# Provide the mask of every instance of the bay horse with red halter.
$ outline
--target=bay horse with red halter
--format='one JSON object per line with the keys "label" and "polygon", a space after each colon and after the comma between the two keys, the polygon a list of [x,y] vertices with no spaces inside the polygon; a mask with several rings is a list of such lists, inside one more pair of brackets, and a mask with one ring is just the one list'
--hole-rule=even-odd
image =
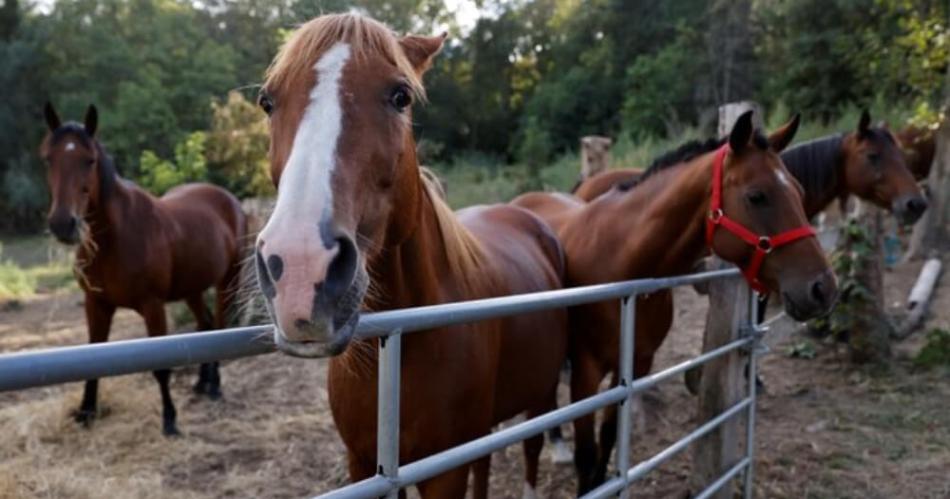
{"label": "bay horse with red halter", "polygon": [[[246,234],[246,218],[237,199],[225,190],[209,184],[189,184],[176,187],[159,199],[119,176],[112,159],[96,136],[98,114],[94,105],[88,108],[83,124],[72,122],[62,123],[53,106],[47,102],[44,112],[49,130],[39,151],[48,165],[47,180],[51,195],[48,223],[51,232],[62,244],[78,244],[75,260],[75,273],[82,290],[90,344],[108,341],[113,315],[118,307],[134,309],[144,320],[149,337],[168,333],[164,305],[168,301],[185,300],[201,331],[224,327],[227,314],[235,296]],[[163,432],[167,435],[178,434],[175,409],[169,388],[170,369],[153,372],[159,384],[163,408]],[[77,422],[88,426],[97,414],[98,379],[86,380],[81,406],[73,415]],[[213,399],[220,398],[220,374],[216,363],[202,364],[194,390]],[[213,318],[203,298],[204,291],[213,287],[216,291],[215,312]]]}
{"label": "bay horse with red halter", "polygon": [[[801,207],[801,189],[785,170],[778,154],[791,140],[798,126],[797,117],[767,138],[753,132],[750,112],[740,117],[727,140],[693,142],[656,161],[637,181],[612,190],[587,204],[564,194],[530,193],[515,199],[512,203],[538,212],[557,232],[567,257],[567,285],[580,286],[629,279],[667,276],[687,273],[708,250],[741,267],[753,288],[781,291],[788,313],[800,321],[827,312],[837,295],[835,278]],[[595,394],[601,381],[610,373],[614,384],[619,356],[619,307],[617,301],[575,307],[569,310],[571,345],[571,398],[576,401]],[[589,491],[604,480],[616,432],[616,405],[606,410],[598,444],[595,438],[593,414],[575,421],[575,460],[580,494]],[[635,377],[650,373],[654,355],[669,331],[672,320],[672,300],[669,290],[638,297],[635,342]]]}
{"label": "bay horse with red halter", "polygon": [[[328,379],[330,409],[346,448],[350,478],[356,481],[376,474],[378,340],[353,337],[360,311],[402,308],[560,288],[563,275],[563,255],[555,235],[541,220],[526,210],[507,205],[468,208],[456,215],[446,206],[433,182],[419,168],[412,131],[411,104],[423,96],[422,76],[443,45],[444,37],[396,36],[383,24],[354,13],[321,16],[303,25],[291,36],[272,63],[258,101],[271,124],[271,173],[278,192],[274,211],[256,243],[257,280],[275,324],[274,339],[281,352],[300,357],[330,357]],[[527,411],[530,417],[553,408],[559,372],[567,351],[566,311],[552,311],[412,333],[402,339],[399,461],[411,462],[489,433],[493,425]],[[474,497],[487,497],[489,457],[472,466],[465,465],[417,485],[423,499],[464,498],[470,466],[475,472]],[[525,441],[527,495],[533,492],[543,436]]]}
{"label": "bay horse with red halter", "polygon": [[[932,162],[934,152],[929,149],[926,139],[909,132],[900,140],[884,126],[872,127],[870,114],[864,110],[855,131],[849,133],[831,135],[800,144],[782,152],[781,157],[788,170],[804,189],[803,204],[806,216],[810,219],[826,209],[835,200],[844,200],[853,195],[891,211],[901,222],[909,224],[916,222],[927,208],[927,201],[914,179],[927,171],[920,165]],[[634,183],[642,171],[635,169],[616,169],[591,178],[577,187],[575,195],[585,201],[589,201],[623,183]],[[916,140],[914,148],[900,146],[906,140]]]}

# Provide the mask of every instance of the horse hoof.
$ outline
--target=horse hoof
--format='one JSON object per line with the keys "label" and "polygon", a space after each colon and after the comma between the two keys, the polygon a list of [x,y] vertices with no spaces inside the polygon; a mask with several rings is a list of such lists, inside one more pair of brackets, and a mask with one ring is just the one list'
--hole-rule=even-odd
{"label": "horse hoof", "polygon": [[178,437],[182,435],[177,428],[175,424],[164,424],[163,427],[163,435],[167,437]]}
{"label": "horse hoof", "polygon": [[701,381],[702,371],[700,367],[695,367],[684,372],[684,383],[689,392],[694,396],[698,395]]}
{"label": "horse hoof", "polygon": [[209,387],[209,383],[205,381],[198,381],[193,387],[193,392],[199,395],[208,393]]}
{"label": "horse hoof", "polygon": [[90,410],[76,409],[72,414],[73,420],[86,428],[90,427],[92,422],[96,417],[96,411]]}
{"label": "horse hoof", "polygon": [[560,465],[569,464],[573,462],[573,456],[566,443],[562,440],[559,440],[554,443],[554,448],[551,459],[553,464]]}
{"label": "horse hoof", "polygon": [[207,391],[205,392],[208,398],[213,401],[217,401],[222,399],[222,393],[219,387],[209,387]]}

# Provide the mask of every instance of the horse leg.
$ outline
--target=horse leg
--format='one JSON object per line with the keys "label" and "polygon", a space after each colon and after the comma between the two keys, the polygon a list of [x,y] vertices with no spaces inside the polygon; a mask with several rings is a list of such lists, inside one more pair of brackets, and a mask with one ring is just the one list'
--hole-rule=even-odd
{"label": "horse leg", "polygon": [[487,499],[488,495],[489,476],[490,470],[491,454],[490,454],[476,461],[472,464],[473,484],[473,490],[472,499]]}
{"label": "horse leg", "polygon": [[[556,426],[548,431],[548,441],[553,445],[552,458],[552,463],[557,465],[570,463],[572,460],[572,455],[564,439],[561,426]],[[561,376],[570,376],[570,361],[565,361],[561,371]],[[556,409],[556,388],[555,391],[555,403],[551,407]]]}
{"label": "horse leg", "polygon": [[[205,394],[213,400],[220,399],[221,395],[220,388],[220,381],[217,369],[217,362],[205,363],[200,365],[198,379],[192,390],[198,394]],[[201,293],[188,298],[187,297],[186,302],[194,317],[199,331],[211,330],[213,327],[213,319]]]}
{"label": "horse leg", "polygon": [[469,465],[464,465],[432,478],[417,485],[422,499],[464,499],[466,493]]}
{"label": "horse leg", "polygon": [[[115,310],[114,306],[97,299],[89,293],[86,293],[84,303],[89,339],[89,343],[99,343],[107,341],[111,327],[112,320]],[[88,427],[97,414],[97,403],[98,379],[91,379],[86,381],[80,407],[73,413],[74,421]]]}
{"label": "horse leg", "polygon": [[[174,436],[179,434],[176,423],[177,414],[170,393],[169,384],[171,369],[161,369],[152,372],[159,385],[162,400],[163,412],[163,433],[167,436]],[[139,311],[145,321],[149,337],[164,336],[167,332],[167,326],[164,305],[162,301],[153,301],[142,307]]]}
{"label": "horse leg", "polygon": [[[573,421],[574,431],[574,461],[577,474],[578,497],[593,489],[594,469],[596,465],[597,447],[595,432],[595,414],[587,414]],[[572,402],[576,402],[595,394],[603,374],[594,358],[587,356],[577,362],[572,363],[571,390],[571,396]]]}
{"label": "horse leg", "polygon": [[[544,433],[532,437],[523,441],[523,447],[525,466],[525,481],[522,499],[537,499],[537,484],[540,456],[544,443]],[[536,417],[542,413],[528,413],[528,419]]]}
{"label": "horse leg", "polygon": [[548,431],[548,441],[552,444],[553,448],[551,457],[552,463],[558,465],[570,463],[573,460],[571,452],[565,440],[564,439],[562,430],[560,426],[557,426]]}

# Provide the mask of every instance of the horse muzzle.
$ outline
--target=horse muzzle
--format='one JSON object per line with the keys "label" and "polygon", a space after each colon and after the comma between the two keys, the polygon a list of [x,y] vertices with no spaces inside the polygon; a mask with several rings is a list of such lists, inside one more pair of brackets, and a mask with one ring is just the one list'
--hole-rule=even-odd
{"label": "horse muzzle", "polygon": [[64,244],[74,245],[80,242],[80,221],[77,217],[70,214],[57,214],[52,216],[48,220],[48,226],[50,231],[58,241]]}
{"label": "horse muzzle", "polygon": [[804,281],[782,292],[783,300],[787,314],[797,321],[803,321],[822,316],[828,313],[837,301],[838,293],[837,282],[833,272],[829,269],[812,278]]}
{"label": "horse muzzle", "polygon": [[929,206],[927,200],[918,195],[909,195],[907,196],[902,196],[895,200],[892,205],[892,212],[896,215],[900,222],[906,225],[913,225],[918,221]]}
{"label": "horse muzzle", "polygon": [[293,356],[311,358],[333,356],[342,353],[353,338],[358,321],[360,308],[368,286],[368,277],[352,239],[341,237],[329,248],[319,248],[314,251],[279,251],[267,245],[261,245],[256,253],[258,284],[267,301],[267,307],[275,324],[274,335],[278,350]]}

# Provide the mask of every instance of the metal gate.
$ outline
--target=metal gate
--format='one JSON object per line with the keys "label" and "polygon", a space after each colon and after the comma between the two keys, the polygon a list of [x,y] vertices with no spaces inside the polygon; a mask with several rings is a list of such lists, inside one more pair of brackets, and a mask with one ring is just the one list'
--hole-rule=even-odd
{"label": "metal gate", "polygon": [[[666,289],[728,278],[744,288],[736,268],[675,277],[637,280],[543,292],[374,313],[362,315],[356,334],[363,338],[379,338],[379,366],[377,442],[378,475],[319,496],[325,498],[396,497],[398,491],[614,403],[620,405],[617,436],[616,475],[584,497],[626,497],[633,483],[720,425],[743,412],[747,415],[745,455],[695,497],[708,498],[744,471],[744,497],[752,497],[754,453],[755,383],[749,381],[747,396],[652,457],[633,466],[629,463],[631,428],[629,405],[632,397],[665,380],[740,349],[750,353],[748,379],[755,380],[757,340],[763,331],[749,322],[740,327],[735,340],[659,372],[633,380],[636,296]],[[422,330],[500,317],[617,299],[621,300],[621,318],[619,384],[601,393],[401,467],[398,461],[401,336]],[[242,357],[272,352],[271,326],[266,325],[25,352],[0,355],[0,392]],[[755,317],[756,299],[748,292],[749,317]]]}

